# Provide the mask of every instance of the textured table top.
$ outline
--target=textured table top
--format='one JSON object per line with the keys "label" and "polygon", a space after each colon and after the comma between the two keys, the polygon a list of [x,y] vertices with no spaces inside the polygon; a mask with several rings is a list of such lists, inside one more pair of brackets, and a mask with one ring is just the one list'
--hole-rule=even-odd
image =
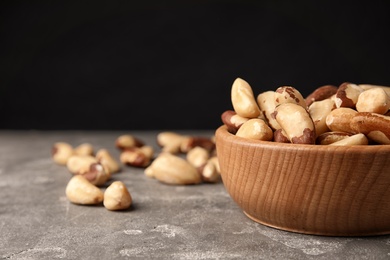
{"label": "textured table top", "polygon": [[[81,206],[70,203],[65,196],[65,187],[71,176],[66,167],[55,164],[51,158],[51,147],[54,142],[63,141],[76,145],[86,142],[91,143],[95,149],[104,148],[108,149],[114,157],[119,158],[119,152],[114,145],[115,139],[122,134],[131,134],[140,138],[159,151],[155,139],[158,131],[97,132],[69,131],[0,131],[0,259],[7,259],[164,259],[390,259],[390,236],[360,237],[326,237],[305,235],[278,230],[255,223],[244,215],[225,190],[222,183],[185,186],[174,186],[163,184],[144,175],[143,169],[124,166],[122,172],[114,175],[112,179],[124,181],[133,198],[133,205],[129,210],[118,212],[107,211],[103,206]],[[211,136],[215,131],[186,131],[185,134]]]}

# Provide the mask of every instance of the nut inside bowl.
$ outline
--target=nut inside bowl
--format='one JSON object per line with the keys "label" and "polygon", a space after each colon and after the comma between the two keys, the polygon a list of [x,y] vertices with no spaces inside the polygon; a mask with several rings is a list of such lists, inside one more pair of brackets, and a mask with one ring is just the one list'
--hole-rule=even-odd
{"label": "nut inside bowl", "polygon": [[215,131],[216,147],[223,183],[228,193],[248,217],[259,223],[279,229],[300,233],[331,236],[366,236],[390,234],[390,145],[339,146],[291,144],[252,140],[239,137],[229,133],[226,126],[222,125]]}

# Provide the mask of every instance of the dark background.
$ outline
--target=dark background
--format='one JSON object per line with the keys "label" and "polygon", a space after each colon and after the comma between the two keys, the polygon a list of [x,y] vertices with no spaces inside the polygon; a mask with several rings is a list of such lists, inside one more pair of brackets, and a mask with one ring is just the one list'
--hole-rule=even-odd
{"label": "dark background", "polygon": [[1,1],[0,9],[0,129],[95,129],[99,130],[152,129],[213,129],[221,125],[220,114],[231,107],[230,90],[235,78],[240,77],[249,82],[256,94],[266,90],[273,90],[282,85],[291,85],[301,91],[304,96],[323,84],[339,85],[344,82],[390,85],[390,43],[389,38],[390,10],[386,1],[356,1],[349,3],[341,1],[268,1]]}

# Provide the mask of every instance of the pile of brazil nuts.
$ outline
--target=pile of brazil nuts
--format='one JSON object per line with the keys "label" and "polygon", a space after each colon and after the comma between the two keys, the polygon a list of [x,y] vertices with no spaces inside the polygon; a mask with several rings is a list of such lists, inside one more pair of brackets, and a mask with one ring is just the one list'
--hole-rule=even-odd
{"label": "pile of brazil nuts", "polygon": [[245,138],[286,143],[300,144],[345,146],[352,145],[383,145],[390,144],[390,87],[366,84],[357,84],[345,82],[338,86],[330,85],[325,85],[317,88],[305,98],[297,89],[291,86],[281,86],[276,89],[262,92],[255,97],[252,87],[244,79],[236,78],[231,87],[231,99],[233,110],[227,110],[220,116],[222,121],[230,133]]}
{"label": "pile of brazil nuts", "polygon": [[112,182],[103,192],[101,188],[111,179],[112,175],[121,171],[121,167],[118,161],[109,153],[107,149],[100,149],[95,153],[92,145],[88,143],[84,143],[74,148],[69,143],[63,142],[55,142],[52,148],[52,158],[54,162],[60,165],[66,166],[72,176],[67,185],[65,190],[66,196],[72,203],[80,205],[95,205],[103,202],[104,207],[109,210],[124,210],[129,208],[132,203],[132,198],[129,191],[123,182],[119,181]]}
{"label": "pile of brazil nuts", "polygon": [[126,210],[132,205],[132,196],[124,183],[118,180],[112,182],[103,193],[102,188],[111,180],[113,175],[122,171],[122,165],[134,167],[143,168],[147,177],[154,178],[165,184],[180,185],[207,183],[216,183],[221,180],[218,160],[216,154],[214,138],[183,135],[168,131],[159,133],[155,138],[162,151],[156,156],[153,147],[145,144],[141,139],[129,134],[119,136],[115,141],[115,146],[120,152],[119,160],[113,157],[107,149],[102,148],[95,152],[93,146],[89,143],[83,143],[75,147],[66,142],[57,142],[52,145],[52,160],[59,165],[66,166],[72,176],[67,185],[65,191],[66,195],[70,202],[80,205],[96,205],[101,203],[109,210]]}
{"label": "pile of brazil nuts", "polygon": [[216,183],[221,180],[220,173],[219,163],[216,155],[215,142],[214,138],[211,138],[199,136],[192,136],[184,135],[168,131],[160,132],[157,136],[157,143],[161,148],[161,152],[145,170],[144,172],[146,176],[157,179],[161,182],[168,184],[182,185],[206,183]]}

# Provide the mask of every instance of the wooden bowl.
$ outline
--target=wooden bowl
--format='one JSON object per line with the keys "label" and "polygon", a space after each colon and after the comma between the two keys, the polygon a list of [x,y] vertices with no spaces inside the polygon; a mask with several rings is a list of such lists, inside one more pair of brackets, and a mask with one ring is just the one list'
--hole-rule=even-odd
{"label": "wooden bowl", "polygon": [[228,132],[226,126],[221,126],[216,131],[216,147],[224,186],[232,198],[249,218],[259,223],[276,228],[300,233],[333,236],[366,236],[390,234],[390,145],[352,146],[335,146],[288,144],[247,139],[236,136]]}

